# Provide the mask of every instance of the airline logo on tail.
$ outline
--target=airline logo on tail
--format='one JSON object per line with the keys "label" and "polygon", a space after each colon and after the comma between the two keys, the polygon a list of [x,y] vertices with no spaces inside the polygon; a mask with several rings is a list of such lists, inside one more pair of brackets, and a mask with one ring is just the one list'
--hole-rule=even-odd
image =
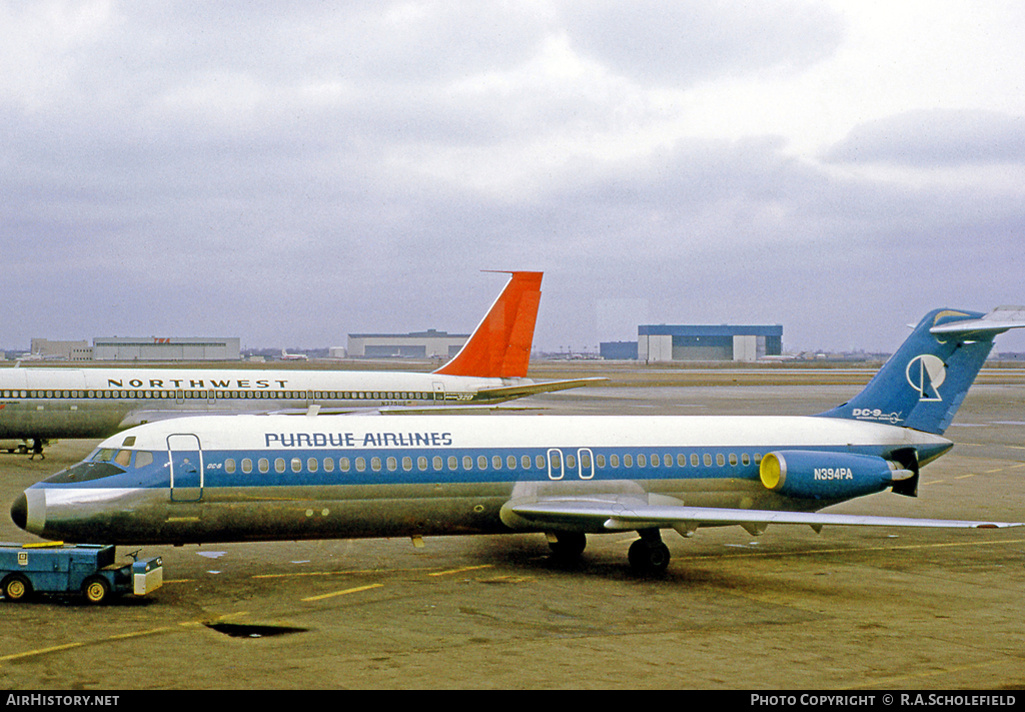
{"label": "airline logo on tail", "polygon": [[910,361],[906,369],[906,375],[907,381],[915,391],[919,393],[919,402],[925,401],[938,402],[943,400],[939,393],[939,388],[946,379],[946,366],[940,358],[931,354],[921,354]]}

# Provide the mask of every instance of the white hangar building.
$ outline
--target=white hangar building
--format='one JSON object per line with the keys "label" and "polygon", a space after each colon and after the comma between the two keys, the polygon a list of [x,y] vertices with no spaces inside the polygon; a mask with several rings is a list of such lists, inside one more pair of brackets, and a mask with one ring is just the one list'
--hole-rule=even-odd
{"label": "white hangar building", "polygon": [[448,334],[447,332],[430,329],[423,332],[413,332],[406,334],[349,333],[347,343],[347,353],[350,358],[437,358],[448,359],[454,356],[468,339],[470,334]]}

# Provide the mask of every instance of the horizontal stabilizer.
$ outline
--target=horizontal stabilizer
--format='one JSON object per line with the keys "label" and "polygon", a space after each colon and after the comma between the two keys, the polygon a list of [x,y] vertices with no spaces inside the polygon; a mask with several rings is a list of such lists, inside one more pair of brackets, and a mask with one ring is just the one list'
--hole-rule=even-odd
{"label": "horizontal stabilizer", "polygon": [[833,514],[817,512],[802,512],[649,505],[624,506],[622,500],[616,503],[573,499],[550,499],[537,502],[509,505],[509,510],[521,518],[539,524],[600,523],[603,530],[627,530],[670,527],[692,529],[695,525],[750,524],[802,524],[818,527],[826,525],[953,528],[1000,528],[1025,526],[1025,523],[907,518]]}
{"label": "horizontal stabilizer", "polygon": [[947,322],[930,328],[930,332],[934,334],[961,334],[984,333],[998,334],[1014,328],[1020,328],[1025,327],[1025,306],[1001,306],[980,318]]}
{"label": "horizontal stabilizer", "polygon": [[540,382],[530,382],[509,386],[501,386],[490,388],[482,388],[477,391],[478,396],[485,399],[506,399],[541,393],[552,392],[582,387],[601,385],[608,382],[609,378],[601,377],[589,377],[585,378]]}

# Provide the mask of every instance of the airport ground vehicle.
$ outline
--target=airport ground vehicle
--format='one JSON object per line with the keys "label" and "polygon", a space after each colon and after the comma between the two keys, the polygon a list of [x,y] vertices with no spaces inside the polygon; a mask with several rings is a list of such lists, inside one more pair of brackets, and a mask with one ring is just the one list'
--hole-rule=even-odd
{"label": "airport ground vehicle", "polygon": [[0,450],[10,453],[16,453],[23,454],[29,452],[30,445],[26,440],[18,438],[13,438],[9,439],[0,439]]}
{"label": "airport ground vehicle", "polygon": [[0,591],[8,602],[24,601],[34,593],[64,594],[81,592],[89,603],[97,604],[106,601],[111,595],[130,594],[141,596],[152,592],[162,585],[163,571],[161,558],[139,559],[120,567],[115,564],[115,545],[69,544],[54,542],[41,544],[0,544]]}

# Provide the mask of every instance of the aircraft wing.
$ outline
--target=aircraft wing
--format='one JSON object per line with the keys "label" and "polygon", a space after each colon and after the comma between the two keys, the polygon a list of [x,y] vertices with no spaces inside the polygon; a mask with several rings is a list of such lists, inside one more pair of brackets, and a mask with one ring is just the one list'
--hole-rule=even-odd
{"label": "aircraft wing", "polygon": [[733,524],[742,525],[753,533],[762,531],[769,524],[805,524],[817,529],[827,525],[965,528],[1000,528],[1025,526],[1025,523],[984,521],[948,520],[834,514],[815,512],[773,511],[679,506],[673,505],[649,505],[638,499],[634,504],[617,497],[613,502],[591,499],[549,498],[534,502],[506,505],[508,511],[532,523],[556,527],[560,525],[593,526],[597,530],[617,531],[672,527],[684,534],[689,534],[699,526]]}
{"label": "aircraft wing", "polygon": [[194,416],[203,416],[210,415],[212,411],[206,410],[178,410],[138,409],[128,413],[117,426],[119,431],[132,427],[147,423],[179,418]]}
{"label": "aircraft wing", "polygon": [[588,377],[584,378],[539,382],[530,382],[509,386],[501,386],[479,389],[476,393],[480,396],[491,399],[506,399],[541,393],[558,391],[581,387],[600,385],[610,381],[604,377]]}

